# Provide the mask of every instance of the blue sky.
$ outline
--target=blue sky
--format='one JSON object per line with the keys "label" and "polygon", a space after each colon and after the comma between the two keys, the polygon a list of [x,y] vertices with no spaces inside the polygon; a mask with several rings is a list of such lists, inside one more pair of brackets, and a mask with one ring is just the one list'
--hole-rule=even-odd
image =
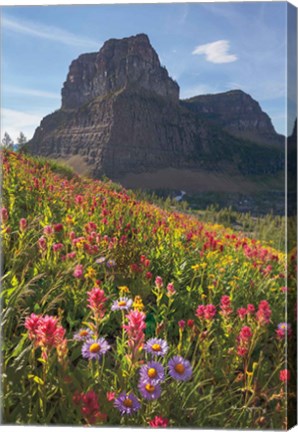
{"label": "blue sky", "polygon": [[286,59],[286,2],[271,3],[257,2],[256,3],[136,4],[65,6],[7,6],[1,8],[2,45],[1,74],[2,136],[5,130],[15,139],[22,130],[29,139],[43,117],[60,107],[60,92],[71,62],[82,53],[98,51],[106,39],[125,37],[139,33],[146,33],[159,56],[161,62],[180,86],[180,97],[184,98],[207,93],[216,93],[238,88],[247,92],[260,103],[262,109],[269,114],[278,133],[285,133]]}

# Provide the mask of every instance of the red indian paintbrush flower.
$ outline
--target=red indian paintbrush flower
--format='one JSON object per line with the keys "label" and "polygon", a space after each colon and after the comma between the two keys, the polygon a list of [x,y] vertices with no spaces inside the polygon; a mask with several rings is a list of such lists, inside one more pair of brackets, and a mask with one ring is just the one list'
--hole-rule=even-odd
{"label": "red indian paintbrush flower", "polygon": [[270,321],[271,314],[272,312],[270,308],[269,304],[266,300],[262,300],[259,304],[257,313],[256,314],[256,318],[260,325],[268,324]]}
{"label": "red indian paintbrush flower", "polygon": [[29,338],[33,341],[35,348],[40,347],[43,351],[42,357],[46,359],[48,351],[52,348],[55,347],[57,351],[59,361],[64,359],[67,354],[67,341],[65,338],[65,329],[60,325],[57,317],[47,315],[43,316],[32,313],[25,321],[25,327],[28,331]]}
{"label": "red indian paintbrush flower", "polygon": [[136,354],[137,350],[141,347],[143,343],[145,338],[144,331],[146,327],[145,319],[145,315],[143,312],[137,311],[131,311],[125,316],[128,320],[128,324],[124,325],[123,326],[128,336],[128,345],[132,352],[133,356]]}
{"label": "red indian paintbrush flower", "polygon": [[223,316],[227,316],[231,314],[233,311],[233,309],[231,307],[231,301],[229,296],[227,295],[223,295],[221,298],[220,305],[221,313]]}
{"label": "red indian paintbrush flower", "polygon": [[279,376],[281,382],[288,382],[290,379],[290,371],[287,369],[283,369],[285,370],[281,370]]}
{"label": "red indian paintbrush flower", "polygon": [[150,420],[148,424],[152,427],[155,428],[159,428],[163,427],[164,428],[168,426],[169,420],[160,416],[156,416],[151,420]]}
{"label": "red indian paintbrush flower", "polygon": [[88,300],[88,307],[97,315],[102,319],[105,314],[105,303],[107,299],[103,290],[97,287],[95,287],[91,289],[93,290],[87,292]]}

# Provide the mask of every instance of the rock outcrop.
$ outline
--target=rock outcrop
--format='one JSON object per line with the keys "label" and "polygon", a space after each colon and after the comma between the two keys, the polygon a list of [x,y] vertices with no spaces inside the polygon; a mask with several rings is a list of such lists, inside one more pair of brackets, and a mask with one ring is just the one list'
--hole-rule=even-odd
{"label": "rock outcrop", "polygon": [[224,93],[195,96],[195,97],[182,101],[183,105],[202,117],[223,127],[224,130],[236,137],[242,138],[262,144],[275,145],[279,145],[283,143],[286,137],[277,134],[273,126],[270,118],[261,108],[258,102],[253,99],[250,95],[240,90],[232,90]]}
{"label": "rock outcrop", "polygon": [[200,96],[187,101],[179,101],[179,85],[170,78],[166,69],[161,66],[157,54],[144,33],[136,36],[119,40],[113,39],[106,42],[98,53],[83,54],[71,64],[62,92],[62,105],[60,109],[44,118],[26,148],[31,153],[65,160],[78,170],[98,178],[104,174],[113,179],[119,181],[129,174],[151,173],[170,168],[183,172],[188,170],[225,173],[233,175],[262,174],[274,174],[283,167],[283,148],[269,118],[251,97],[240,91],[211,96]]}

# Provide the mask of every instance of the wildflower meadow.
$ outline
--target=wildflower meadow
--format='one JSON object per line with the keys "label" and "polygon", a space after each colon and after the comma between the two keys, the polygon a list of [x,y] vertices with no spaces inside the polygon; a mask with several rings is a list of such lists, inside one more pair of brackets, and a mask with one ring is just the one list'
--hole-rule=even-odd
{"label": "wildflower meadow", "polygon": [[240,232],[218,225],[202,223],[194,216],[162,209],[145,201],[138,201],[133,193],[113,183],[81,177],[55,164],[21,154],[6,151],[2,153],[3,181],[1,219],[2,245],[2,421],[7,424],[168,427],[277,429],[286,428],[292,423],[290,413],[295,404],[295,362],[288,360],[294,358],[296,331],[296,250],[287,254]]}

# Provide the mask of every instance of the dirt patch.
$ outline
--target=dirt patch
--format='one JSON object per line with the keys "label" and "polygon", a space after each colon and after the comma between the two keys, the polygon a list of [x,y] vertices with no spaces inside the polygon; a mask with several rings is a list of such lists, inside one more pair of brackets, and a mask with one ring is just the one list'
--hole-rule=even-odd
{"label": "dirt patch", "polygon": [[69,157],[60,157],[56,159],[57,161],[62,162],[68,165],[81,175],[88,176],[91,174],[91,168],[85,161],[83,156],[77,155],[72,155]]}
{"label": "dirt patch", "polygon": [[253,193],[261,189],[266,187],[265,183],[259,182],[236,175],[232,176],[221,173],[217,173],[205,171],[195,171],[171,168],[167,168],[153,172],[149,172],[138,174],[130,173],[116,180],[122,184],[125,188],[142,189],[164,189],[183,190],[187,193],[210,192]]}

